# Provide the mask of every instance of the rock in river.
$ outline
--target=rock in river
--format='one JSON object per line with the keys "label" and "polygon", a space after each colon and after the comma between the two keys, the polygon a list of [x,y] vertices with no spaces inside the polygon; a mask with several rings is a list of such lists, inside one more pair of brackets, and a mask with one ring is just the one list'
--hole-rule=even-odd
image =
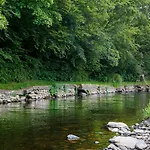
{"label": "rock in river", "polygon": [[120,122],[109,122],[107,125],[108,129],[113,132],[129,132],[130,130],[128,126],[124,123]]}
{"label": "rock in river", "polygon": [[80,137],[77,136],[72,134],[68,134],[70,135],[67,135],[67,139],[70,140],[78,140]]}
{"label": "rock in river", "polygon": [[111,140],[110,138],[110,142],[117,146],[118,147],[125,147],[129,149],[133,149],[136,148],[141,150],[142,149],[146,148],[147,146],[143,140],[139,140],[135,138],[131,137],[117,136],[113,137]]}

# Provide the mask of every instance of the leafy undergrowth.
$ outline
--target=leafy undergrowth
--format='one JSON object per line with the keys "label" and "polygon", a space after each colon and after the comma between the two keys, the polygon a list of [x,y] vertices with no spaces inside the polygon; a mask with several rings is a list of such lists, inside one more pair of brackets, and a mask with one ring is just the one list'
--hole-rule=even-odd
{"label": "leafy undergrowth", "polygon": [[150,116],[150,102],[144,110],[143,109],[144,113],[144,118],[149,118]]}
{"label": "leafy undergrowth", "polygon": [[32,80],[34,81],[30,81],[18,82],[5,83],[1,83],[0,85],[0,89],[11,90],[16,90],[25,88],[33,86],[38,86],[39,85],[40,86],[45,85],[49,85],[53,83],[48,81]]}
{"label": "leafy undergrowth", "polygon": [[[0,83],[0,89],[11,90],[16,90],[25,88],[33,86],[42,86],[46,85],[59,84],[92,84],[106,86],[110,86],[117,87],[126,86],[139,84],[140,85],[144,85],[144,83],[142,82],[124,82],[120,83],[102,82],[93,81],[85,82],[54,82],[42,80],[28,80],[30,81],[18,82],[2,83]],[[150,83],[149,81],[148,83]]]}

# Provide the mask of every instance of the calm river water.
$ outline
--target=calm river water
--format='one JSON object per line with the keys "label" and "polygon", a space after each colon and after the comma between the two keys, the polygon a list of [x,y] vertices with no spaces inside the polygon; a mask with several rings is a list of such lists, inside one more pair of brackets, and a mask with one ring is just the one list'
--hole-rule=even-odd
{"label": "calm river water", "polygon": [[[109,144],[108,139],[114,135],[111,132],[107,130],[106,125],[109,121],[120,121],[125,123],[129,126],[141,120],[143,116],[142,115],[142,109],[146,107],[146,106],[150,100],[150,93],[134,93],[130,94],[123,94],[109,95],[105,97],[94,96],[86,97],[79,99],[72,98],[59,100],[48,100],[32,102],[31,104],[27,104],[19,103],[14,104],[0,105],[0,150],[101,150]],[[67,134],[73,134],[79,136],[80,140],[71,142],[67,140]],[[100,143],[96,144],[96,141]]]}

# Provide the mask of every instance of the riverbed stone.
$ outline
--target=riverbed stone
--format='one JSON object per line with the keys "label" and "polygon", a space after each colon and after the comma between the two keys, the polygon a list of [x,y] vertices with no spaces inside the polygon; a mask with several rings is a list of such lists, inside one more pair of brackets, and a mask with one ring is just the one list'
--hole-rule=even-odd
{"label": "riverbed stone", "polygon": [[143,121],[144,125],[149,126],[150,126],[150,118],[148,119]]}
{"label": "riverbed stone", "polygon": [[125,91],[124,88],[120,87],[121,88],[116,88],[116,91],[114,92],[119,93],[123,93]]}
{"label": "riverbed stone", "polygon": [[134,132],[143,134],[145,131],[146,130],[139,129],[135,129]]}
{"label": "riverbed stone", "polygon": [[120,122],[109,122],[107,125],[108,129],[113,132],[117,132],[116,133],[118,132],[123,133],[128,133],[130,130],[128,126],[124,123]]}
{"label": "riverbed stone", "polygon": [[121,149],[113,144],[110,144],[107,149],[104,150],[121,150]]}
{"label": "riverbed stone", "polygon": [[116,128],[124,128],[129,129],[129,128],[125,123],[121,122],[110,122],[106,125],[109,127]]}
{"label": "riverbed stone", "polygon": [[70,140],[78,140],[80,137],[77,136],[72,134],[68,134],[70,135],[67,135],[67,139]]}
{"label": "riverbed stone", "polygon": [[130,137],[116,136],[111,139],[109,141],[114,144],[118,146],[119,148],[121,146],[126,147],[132,149],[134,149],[137,144],[138,146],[138,140],[136,138]]}
{"label": "riverbed stone", "polygon": [[147,146],[147,144],[142,140],[137,140],[137,142],[135,146],[135,148],[140,149],[138,150],[142,150],[146,148]]}

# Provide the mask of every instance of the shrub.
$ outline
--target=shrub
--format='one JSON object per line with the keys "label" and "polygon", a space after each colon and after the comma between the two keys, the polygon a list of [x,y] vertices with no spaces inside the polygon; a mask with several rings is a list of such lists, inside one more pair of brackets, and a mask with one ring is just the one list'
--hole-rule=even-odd
{"label": "shrub", "polygon": [[150,117],[150,102],[144,110],[143,109],[144,113],[144,117],[146,118]]}
{"label": "shrub", "polygon": [[116,73],[112,75],[112,82],[115,83],[121,83],[122,81],[122,76],[119,74]]}

